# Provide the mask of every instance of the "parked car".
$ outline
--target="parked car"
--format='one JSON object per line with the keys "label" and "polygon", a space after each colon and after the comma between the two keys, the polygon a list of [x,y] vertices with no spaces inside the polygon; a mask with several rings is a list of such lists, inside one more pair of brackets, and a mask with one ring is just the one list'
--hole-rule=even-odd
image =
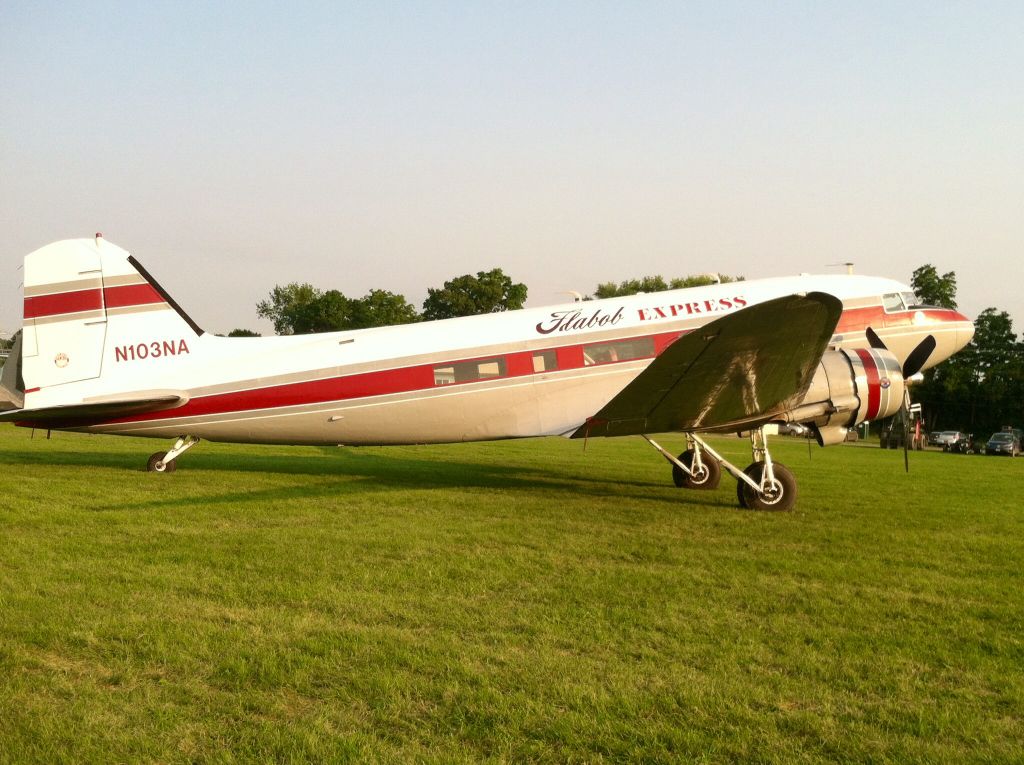
{"label": "parked car", "polygon": [[958,442],[963,438],[964,434],[959,431],[943,431],[939,434],[938,441],[938,445],[942,447],[944,451],[949,451],[951,445]]}
{"label": "parked car", "polygon": [[930,446],[941,446],[940,436],[942,435],[942,431],[933,431],[928,434],[927,440],[927,444]]}
{"label": "parked car", "polygon": [[799,423],[783,423],[778,426],[780,435],[789,435],[807,437],[811,437],[812,435],[809,427]]}
{"label": "parked car", "polygon": [[1021,452],[1021,444],[1019,439],[1013,431],[1001,431],[993,434],[986,444],[985,449],[985,453],[989,455],[1004,455],[1014,457],[1018,456]]}
{"label": "parked car", "polygon": [[964,454],[974,454],[978,452],[975,446],[974,434],[968,433],[959,433],[959,437],[943,449],[947,451]]}

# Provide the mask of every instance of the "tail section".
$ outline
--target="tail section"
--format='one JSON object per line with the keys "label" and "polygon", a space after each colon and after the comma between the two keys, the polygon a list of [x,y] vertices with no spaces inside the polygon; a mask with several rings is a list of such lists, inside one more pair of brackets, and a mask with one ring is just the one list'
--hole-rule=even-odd
{"label": "tail section", "polygon": [[38,392],[41,405],[47,406],[85,397],[76,385],[74,395],[64,395],[58,386],[96,381],[95,385],[84,386],[100,393],[133,388],[131,379],[139,376],[132,362],[148,359],[147,376],[160,375],[159,363],[187,353],[203,331],[188,317],[130,254],[97,235],[94,239],[65,240],[43,247],[25,257],[24,280],[24,317],[21,354],[22,387],[29,400]]}

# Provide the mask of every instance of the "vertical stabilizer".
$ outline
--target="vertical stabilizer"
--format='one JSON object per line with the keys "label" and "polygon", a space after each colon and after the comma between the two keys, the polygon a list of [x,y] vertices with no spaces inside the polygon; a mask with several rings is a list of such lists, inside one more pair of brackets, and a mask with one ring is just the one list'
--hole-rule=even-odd
{"label": "vertical stabilizer", "polygon": [[[42,248],[26,256],[24,274],[23,373],[26,394],[49,390],[56,395],[55,387],[85,381],[97,381],[96,389],[114,388],[128,366],[119,362],[152,356],[154,361],[173,354],[164,351],[173,343],[175,351],[203,333],[128,253],[97,235],[94,239],[63,240]],[[159,363],[148,368],[159,375]]]}

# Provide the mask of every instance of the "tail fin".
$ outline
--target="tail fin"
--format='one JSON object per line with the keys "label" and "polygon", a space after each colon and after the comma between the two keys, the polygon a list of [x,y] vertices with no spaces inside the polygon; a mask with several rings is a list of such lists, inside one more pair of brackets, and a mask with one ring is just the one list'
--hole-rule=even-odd
{"label": "tail fin", "polygon": [[24,280],[24,317],[22,341],[22,371],[25,392],[29,395],[55,386],[115,376],[125,367],[119,362],[151,357],[157,359],[176,355],[204,332],[190,319],[130,254],[96,235],[95,239],[64,240],[42,248],[25,257]]}

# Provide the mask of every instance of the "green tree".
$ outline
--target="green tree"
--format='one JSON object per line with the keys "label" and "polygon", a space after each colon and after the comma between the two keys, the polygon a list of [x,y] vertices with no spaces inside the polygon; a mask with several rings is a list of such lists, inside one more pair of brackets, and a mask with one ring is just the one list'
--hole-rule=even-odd
{"label": "green tree", "polygon": [[475,277],[468,274],[446,281],[441,289],[430,288],[423,306],[423,318],[427,320],[443,319],[511,310],[522,308],[527,296],[526,284],[516,283],[498,267],[490,271],[477,273]]}
{"label": "green tree", "polygon": [[1002,371],[1012,364],[1019,350],[1012,324],[1012,319],[1006,311],[998,311],[995,307],[985,308],[975,321],[975,334],[971,344],[975,357],[974,361],[979,379],[985,380],[991,377],[993,372]]}
{"label": "green tree", "polygon": [[404,296],[386,290],[372,289],[367,295],[358,300],[352,301],[351,312],[352,328],[364,328],[407,324],[419,321],[420,317],[415,307],[409,303]]}
{"label": "green tree", "polygon": [[913,272],[911,284],[917,297],[923,304],[953,309],[957,309],[956,296],[957,287],[955,272],[948,272],[940,276],[935,267],[930,264],[926,264]]}
{"label": "green tree", "polygon": [[325,292],[320,292],[310,301],[298,307],[294,315],[294,334],[302,334],[337,331],[353,328],[353,316],[352,301],[338,290],[329,290]]}
{"label": "green tree", "polygon": [[278,285],[273,288],[268,299],[261,301],[257,304],[257,315],[272,321],[276,334],[285,335],[295,334],[299,332],[296,327],[296,321],[300,313],[311,303],[317,300],[323,293],[308,283],[293,283],[282,286]]}
{"label": "green tree", "polygon": [[670,289],[669,285],[663,277],[659,276],[647,276],[637,279],[629,279],[617,284],[613,282],[601,283],[597,287],[593,296],[597,299],[628,296],[639,293],[646,293],[664,291]]}
{"label": "green tree", "polygon": [[261,337],[260,333],[248,329],[240,328],[236,328],[228,333],[228,337]]}
{"label": "green tree", "polygon": [[420,319],[415,309],[404,297],[385,290],[372,290],[362,298],[349,298],[337,290],[323,291],[308,284],[293,283],[283,286],[275,286],[267,300],[261,301],[257,306],[258,315],[272,320],[277,334],[286,335],[337,331],[415,322]]}
{"label": "green tree", "polygon": [[972,392],[969,428],[984,437],[1005,425],[1020,425],[1024,420],[1024,350],[1017,340],[1009,313],[993,308],[986,308],[975,321],[975,335],[968,349],[968,360],[972,365],[974,386]]}
{"label": "green tree", "polygon": [[[640,293],[648,293],[716,284],[715,275],[703,274],[683,277],[677,277],[667,281],[660,275],[648,276],[626,280],[619,283],[612,282],[602,283],[597,286],[593,298],[598,299],[629,296]],[[718,281],[724,283],[742,281],[744,277],[719,276]]]}

